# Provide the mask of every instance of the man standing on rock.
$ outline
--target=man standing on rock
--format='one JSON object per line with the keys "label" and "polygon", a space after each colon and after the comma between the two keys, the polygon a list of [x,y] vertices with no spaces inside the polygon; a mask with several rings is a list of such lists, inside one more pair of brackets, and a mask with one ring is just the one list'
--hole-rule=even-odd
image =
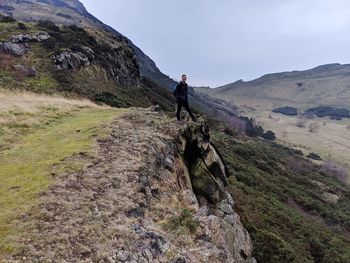
{"label": "man standing on rock", "polygon": [[177,107],[177,111],[176,116],[178,121],[180,121],[180,114],[182,107],[186,107],[185,108],[194,122],[196,119],[189,107],[188,98],[188,86],[186,82],[187,81],[187,77],[184,73],[182,76],[182,79],[179,84],[178,83],[174,91],[174,96],[176,97]]}

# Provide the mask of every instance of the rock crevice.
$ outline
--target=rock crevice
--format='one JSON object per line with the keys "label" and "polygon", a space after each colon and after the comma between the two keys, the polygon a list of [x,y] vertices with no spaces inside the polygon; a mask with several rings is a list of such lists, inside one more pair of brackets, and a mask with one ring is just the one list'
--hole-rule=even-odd
{"label": "rock crevice", "polygon": [[191,186],[187,190],[193,190],[197,204],[197,211],[194,216],[199,223],[199,228],[196,239],[201,241],[210,242],[223,249],[222,254],[226,260],[225,262],[236,262],[255,261],[251,258],[252,250],[252,245],[250,237],[248,233],[241,223],[239,215],[233,211],[234,203],[231,195],[225,189],[228,185],[228,180],[229,174],[225,162],[216,148],[210,139],[210,130],[208,124],[201,120],[199,123],[191,123],[182,128],[177,136],[176,143],[180,157],[188,170],[186,174],[189,178],[185,181],[190,181]]}

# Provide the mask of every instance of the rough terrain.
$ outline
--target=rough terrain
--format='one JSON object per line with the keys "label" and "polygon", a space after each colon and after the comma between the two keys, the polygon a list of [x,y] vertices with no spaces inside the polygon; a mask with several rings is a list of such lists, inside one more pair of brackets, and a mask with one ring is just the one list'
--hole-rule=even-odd
{"label": "rough terrain", "polygon": [[[49,190],[41,194],[39,205],[21,218],[20,222],[26,222],[26,233],[17,241],[23,245],[18,253],[7,260],[15,262],[198,262],[255,262],[251,257],[252,247],[249,235],[242,225],[239,216],[233,210],[233,200],[225,189],[227,171],[223,160],[210,142],[210,134],[207,126],[203,120],[198,123],[179,124],[154,109],[133,109],[115,119],[108,129],[110,134],[97,142],[97,156],[81,155],[72,156],[74,160],[85,164],[81,172],[72,172],[59,175]],[[181,217],[187,218],[182,222]]]}

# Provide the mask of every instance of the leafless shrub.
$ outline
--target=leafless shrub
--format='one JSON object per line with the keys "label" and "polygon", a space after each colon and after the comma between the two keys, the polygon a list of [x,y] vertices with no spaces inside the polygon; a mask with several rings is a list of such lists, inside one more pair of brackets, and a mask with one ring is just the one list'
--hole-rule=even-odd
{"label": "leafless shrub", "polygon": [[346,167],[331,160],[325,160],[324,163],[321,168],[321,171],[328,175],[336,178],[340,181],[345,183],[347,181],[348,173],[347,169]]}
{"label": "leafless shrub", "polygon": [[312,163],[300,158],[291,157],[287,159],[286,164],[289,168],[292,171],[296,173],[302,173],[306,170],[314,170],[316,166]]}
{"label": "leafless shrub", "polygon": [[226,121],[227,123],[230,127],[235,129],[241,132],[244,132],[246,129],[246,122],[238,117],[234,116],[226,116]]}
{"label": "leafless shrub", "polygon": [[308,127],[309,131],[309,132],[313,133],[318,132],[320,128],[320,124],[316,122],[311,122],[313,123],[310,123]]}

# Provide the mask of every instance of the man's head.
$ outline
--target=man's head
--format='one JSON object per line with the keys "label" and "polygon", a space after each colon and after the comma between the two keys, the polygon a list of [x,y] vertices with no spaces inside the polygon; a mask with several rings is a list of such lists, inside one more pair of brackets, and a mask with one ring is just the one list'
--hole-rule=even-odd
{"label": "man's head", "polygon": [[183,74],[181,79],[183,80],[181,81],[185,83],[187,81],[187,77],[186,74]]}

